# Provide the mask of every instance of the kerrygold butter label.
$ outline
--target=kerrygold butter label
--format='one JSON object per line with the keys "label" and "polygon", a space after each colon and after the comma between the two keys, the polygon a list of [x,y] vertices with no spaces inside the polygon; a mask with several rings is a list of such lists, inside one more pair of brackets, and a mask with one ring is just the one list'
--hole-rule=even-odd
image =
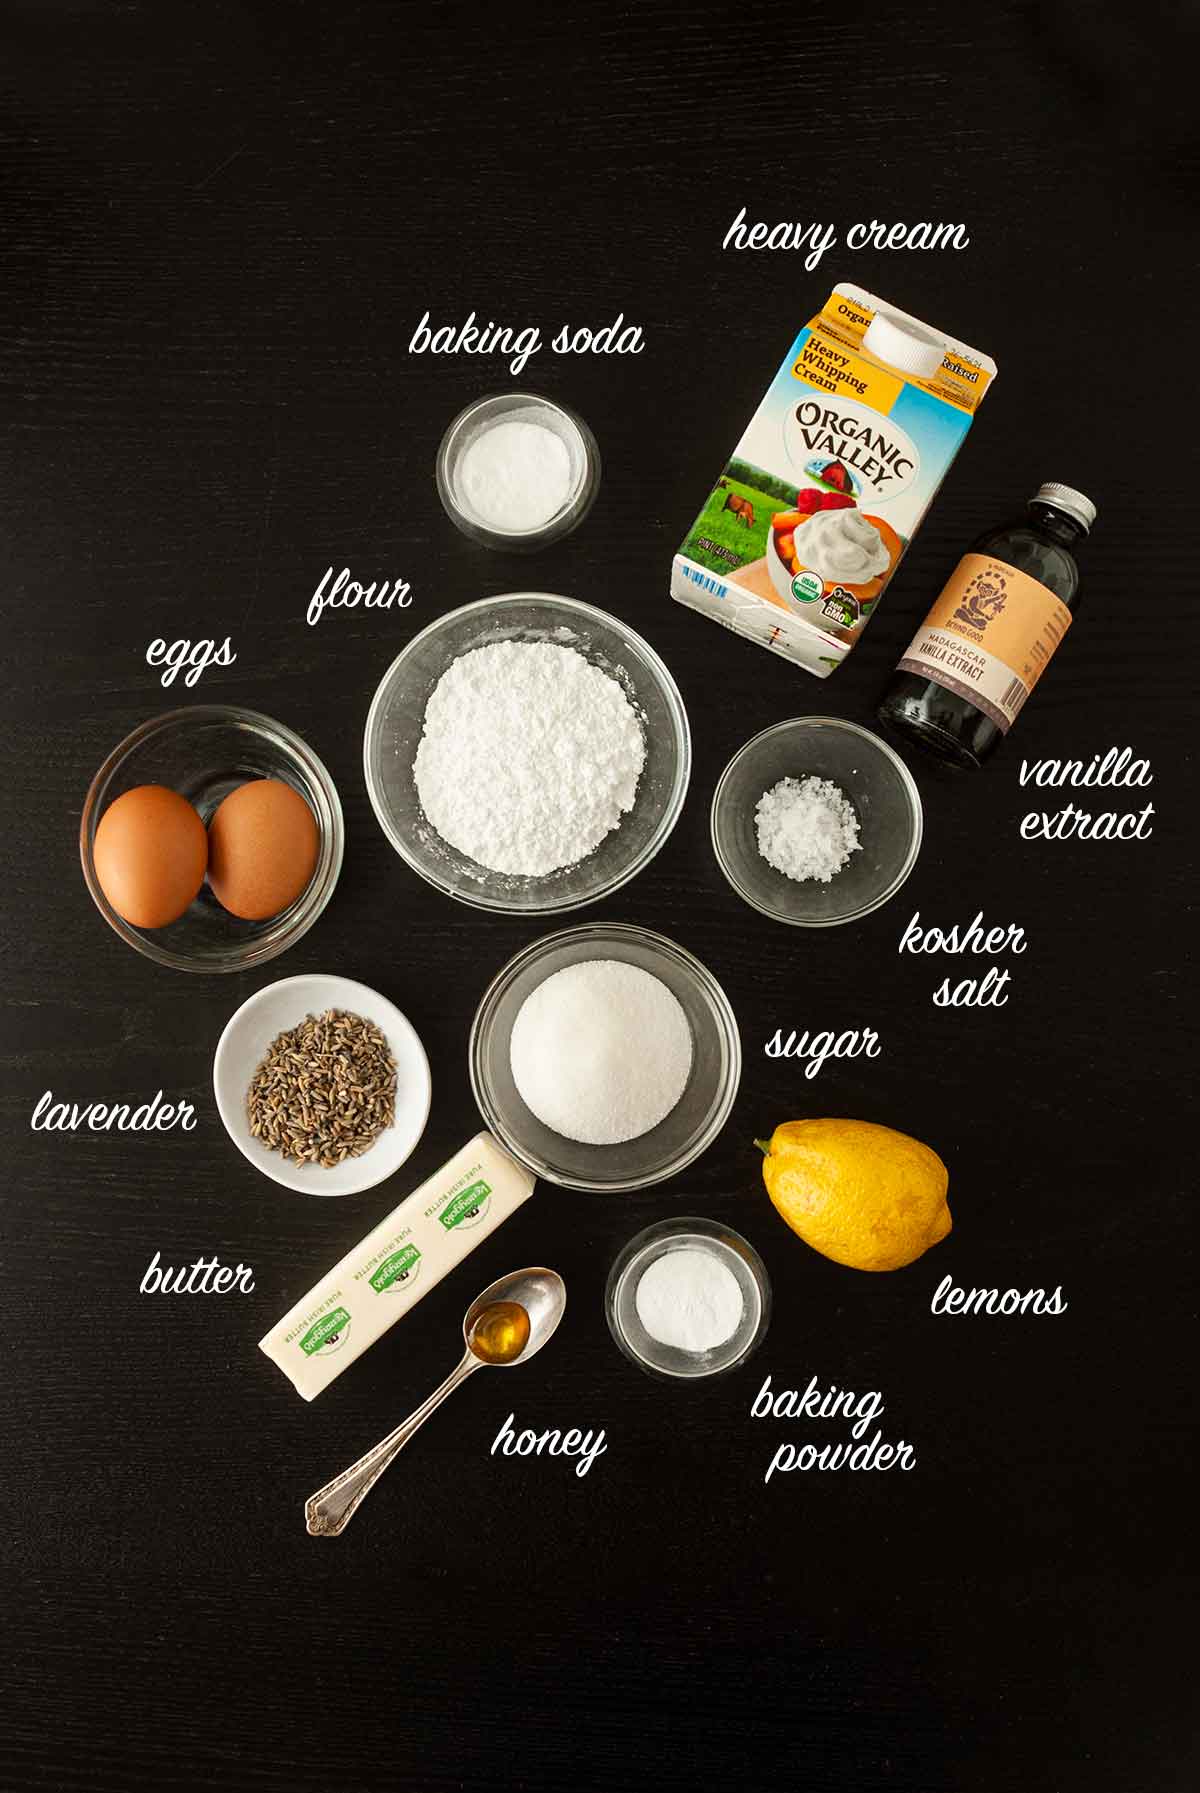
{"label": "kerrygold butter label", "polygon": [[335,1348],[343,1342],[345,1333],[350,1323],[350,1315],[344,1307],[338,1307],[315,1323],[299,1341],[300,1350],[306,1355],[310,1356],[323,1348]]}
{"label": "kerrygold butter label", "polygon": [[449,1229],[462,1225],[476,1225],[486,1216],[492,1191],[485,1181],[477,1181],[453,1199],[439,1216],[442,1226]]}
{"label": "kerrygold butter label", "polygon": [[370,1277],[370,1285],[377,1293],[387,1290],[398,1282],[410,1282],[415,1275],[420,1262],[421,1254],[414,1246],[407,1245],[389,1256],[378,1267]]}
{"label": "kerrygold butter label", "polygon": [[532,1194],[536,1180],[487,1133],[475,1136],[359,1243],[260,1341],[260,1349],[282,1369],[306,1400],[311,1400],[466,1257]]}

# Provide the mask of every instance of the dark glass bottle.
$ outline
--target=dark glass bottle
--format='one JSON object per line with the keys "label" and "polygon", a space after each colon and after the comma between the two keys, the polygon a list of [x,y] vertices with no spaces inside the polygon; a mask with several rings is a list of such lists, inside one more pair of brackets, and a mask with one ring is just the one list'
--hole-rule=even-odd
{"label": "dark glass bottle", "polygon": [[978,767],[1008,731],[1069,626],[1078,601],[1079,574],[1073,550],[1094,523],[1097,509],[1085,495],[1065,485],[1047,483],[1029,500],[1025,516],[982,533],[962,559],[897,668],[877,713],[883,722],[904,737],[954,764]]}

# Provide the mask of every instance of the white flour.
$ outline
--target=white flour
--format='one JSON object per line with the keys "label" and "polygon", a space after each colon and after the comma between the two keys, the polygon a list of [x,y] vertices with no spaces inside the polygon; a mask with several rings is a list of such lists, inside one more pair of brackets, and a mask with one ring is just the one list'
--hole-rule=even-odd
{"label": "white flour", "polygon": [[638,1282],[635,1295],[636,1314],[648,1334],[656,1341],[696,1355],[725,1343],[735,1334],[742,1318],[744,1304],[741,1289],[730,1267],[710,1251],[691,1246],[666,1251],[649,1266]]}
{"label": "white flour", "polygon": [[493,872],[540,877],[578,862],[594,850],[633,806],[646,749],[637,717],[620,685],[573,649],[549,643],[499,642],[469,651],[449,665],[430,697],[412,773],[425,815],[445,841]]}
{"label": "white flour", "polygon": [[563,508],[575,480],[569,448],[554,431],[534,421],[510,420],[482,428],[465,446],[455,480],[468,507],[482,522],[500,531],[527,533],[541,528]]}
{"label": "white flour", "polygon": [[611,1145],[641,1136],[665,1118],[682,1096],[690,1074],[693,1050],[690,1026],[678,999],[660,979],[634,965],[613,959],[577,962],[550,976],[526,998],[514,1022],[510,1044],[511,1072],[522,1099],[540,1122],[565,1138],[592,1145]]}
{"label": "white flour", "polygon": [[757,842],[761,856],[777,870],[795,881],[813,880],[828,883],[847,864],[852,853],[860,850],[858,817],[840,788],[828,780],[810,776],[800,779],[786,777],[761,796],[756,807]]}

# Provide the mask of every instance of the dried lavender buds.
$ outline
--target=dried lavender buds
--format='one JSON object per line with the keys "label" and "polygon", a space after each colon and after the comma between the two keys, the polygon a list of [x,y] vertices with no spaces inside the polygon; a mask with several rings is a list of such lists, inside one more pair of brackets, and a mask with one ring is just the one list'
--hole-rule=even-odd
{"label": "dried lavender buds", "polygon": [[361,1157],[394,1122],[398,1070],[384,1035],[374,1023],[349,1012],[332,1009],[318,1016],[309,1015],[296,1027],[277,1036],[253,1076],[245,1102],[252,1137],[296,1164],[313,1164],[332,1169],[348,1158]]}

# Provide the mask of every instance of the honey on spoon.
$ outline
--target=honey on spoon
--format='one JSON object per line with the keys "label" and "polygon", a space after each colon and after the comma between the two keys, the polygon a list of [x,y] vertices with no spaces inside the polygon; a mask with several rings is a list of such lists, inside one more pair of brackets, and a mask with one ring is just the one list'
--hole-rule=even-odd
{"label": "honey on spoon", "polygon": [[563,1315],[566,1297],[563,1279],[553,1270],[535,1266],[503,1277],[483,1291],[469,1307],[463,1321],[464,1356],[442,1385],[396,1429],[352,1465],[311,1496],[305,1504],[306,1528],[311,1535],[339,1536],[367,1493],[421,1425],[460,1383],[481,1367],[508,1367],[527,1362],[554,1333]]}
{"label": "honey on spoon", "polygon": [[468,1338],[470,1350],[487,1365],[510,1364],[523,1353],[530,1336],[530,1320],[525,1308],[515,1301],[497,1301],[484,1309],[475,1320]]}

